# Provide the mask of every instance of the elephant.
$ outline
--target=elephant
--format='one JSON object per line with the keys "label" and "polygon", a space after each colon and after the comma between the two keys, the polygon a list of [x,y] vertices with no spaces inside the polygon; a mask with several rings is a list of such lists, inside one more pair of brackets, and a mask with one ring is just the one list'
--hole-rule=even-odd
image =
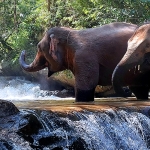
{"label": "elephant", "polygon": [[137,25],[128,23],[115,22],[109,24],[103,25],[99,27],[84,29],[79,30],[65,27],[55,27],[48,29],[44,36],[37,46],[38,51],[32,63],[28,65],[25,61],[25,50],[22,51],[20,55],[19,62],[21,66],[25,71],[29,72],[33,72],[38,71],[47,67],[48,69],[48,77],[52,75],[53,73],[67,69],[71,70],[75,77],[75,102],[87,102],[94,101],[94,97],[95,87],[98,85],[107,86],[112,84],[111,80],[113,71],[121,59],[124,55],[127,49],[127,42],[137,28]]}
{"label": "elephant", "polygon": [[138,100],[139,99],[144,100],[148,100],[148,95],[150,87],[150,24],[148,23],[147,23],[140,26],[136,29],[134,33],[128,41],[127,51],[126,52],[122,59],[120,61],[115,68],[112,75],[112,84],[116,93],[117,93],[121,96],[124,96],[124,98],[126,94],[122,88],[122,86],[129,86],[129,87],[134,93]]}

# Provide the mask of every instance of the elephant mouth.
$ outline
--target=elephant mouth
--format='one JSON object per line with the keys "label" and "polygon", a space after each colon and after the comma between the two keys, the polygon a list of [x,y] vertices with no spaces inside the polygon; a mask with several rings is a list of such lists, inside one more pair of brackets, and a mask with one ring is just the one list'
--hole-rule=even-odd
{"label": "elephant mouth", "polygon": [[135,74],[142,72],[141,71],[141,65],[135,65],[135,66],[127,71],[132,72]]}
{"label": "elephant mouth", "polygon": [[144,63],[137,65],[136,65],[133,67],[129,69],[128,68],[128,72],[127,70],[125,74],[124,72],[125,76],[125,79],[128,80],[129,80],[130,77],[131,79],[139,76],[140,75],[144,74],[150,71],[150,62],[149,61],[145,61]]}
{"label": "elephant mouth", "polygon": [[134,74],[144,73],[150,71],[150,53],[148,54],[146,54],[143,59],[144,60],[142,60],[137,64],[132,64],[133,67],[128,69],[127,73],[128,72],[132,72]]}
{"label": "elephant mouth", "polygon": [[142,62],[139,66],[141,66],[139,68],[140,72],[145,72],[150,71],[150,53],[146,53]]}

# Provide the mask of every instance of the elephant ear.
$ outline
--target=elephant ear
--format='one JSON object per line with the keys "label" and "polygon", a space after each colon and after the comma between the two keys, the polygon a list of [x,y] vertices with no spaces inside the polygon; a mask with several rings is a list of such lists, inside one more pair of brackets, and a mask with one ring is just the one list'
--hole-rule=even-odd
{"label": "elephant ear", "polygon": [[51,41],[50,42],[50,48],[49,52],[55,61],[56,59],[57,61],[57,54],[56,56],[57,50],[57,45],[59,42],[59,40],[54,36],[56,35],[52,34],[50,36]]}

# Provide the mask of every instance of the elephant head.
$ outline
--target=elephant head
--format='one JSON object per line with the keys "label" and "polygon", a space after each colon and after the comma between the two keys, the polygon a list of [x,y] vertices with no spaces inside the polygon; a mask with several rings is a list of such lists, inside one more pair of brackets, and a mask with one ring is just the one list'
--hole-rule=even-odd
{"label": "elephant head", "polygon": [[118,95],[127,97],[126,96],[126,93],[123,91],[122,86],[126,86],[133,82],[131,82],[127,84],[125,80],[129,73],[130,74],[132,75],[128,77],[132,79],[134,75],[142,71],[142,67],[139,66],[143,66],[144,69],[144,62],[146,59],[144,61],[145,56],[149,51],[150,53],[150,24],[145,24],[143,25],[136,29],[135,33],[132,36],[128,41],[128,45],[127,50],[125,54],[121,60],[117,65],[114,70],[112,76],[112,83],[114,87],[114,89]]}
{"label": "elephant head", "polygon": [[[34,60],[30,65],[26,64],[25,59],[25,51],[22,51],[21,56],[20,54],[19,62],[21,66],[25,71],[29,72],[33,72],[38,71],[47,67],[48,69],[48,76],[52,75],[55,72],[63,70],[66,68],[66,61],[69,60],[70,55],[72,56],[66,43],[67,43],[68,38],[71,29],[67,28],[62,28],[54,27],[56,28],[52,28],[46,32],[46,33],[42,40],[38,43],[37,48],[37,53]],[[69,53],[66,55],[67,51]],[[67,59],[66,57],[67,55]]]}

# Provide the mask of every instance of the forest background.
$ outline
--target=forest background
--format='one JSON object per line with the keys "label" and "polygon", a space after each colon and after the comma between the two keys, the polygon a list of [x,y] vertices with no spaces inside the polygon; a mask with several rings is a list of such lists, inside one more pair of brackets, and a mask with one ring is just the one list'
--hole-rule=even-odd
{"label": "forest background", "polygon": [[34,58],[36,51],[36,46],[37,44],[43,36],[45,31],[49,28],[56,26],[65,26],[77,29],[90,28],[113,22],[125,22],[137,24],[139,25],[149,20],[150,18],[150,0],[0,0],[0,62],[0,67],[8,67],[14,70],[18,67],[19,63],[18,62],[19,56],[21,51],[25,49],[27,52],[27,58],[29,58],[28,62]]}

